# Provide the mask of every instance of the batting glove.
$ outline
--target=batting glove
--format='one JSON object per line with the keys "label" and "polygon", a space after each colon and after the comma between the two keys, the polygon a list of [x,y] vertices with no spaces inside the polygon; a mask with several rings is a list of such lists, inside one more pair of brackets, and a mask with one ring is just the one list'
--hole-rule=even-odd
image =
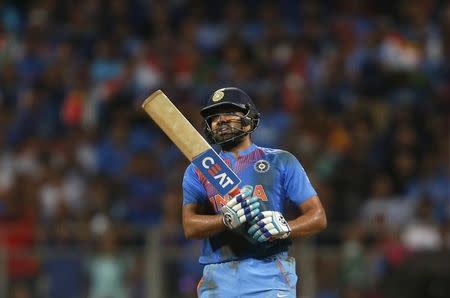
{"label": "batting glove", "polygon": [[277,211],[265,211],[254,217],[253,224],[248,231],[252,238],[260,242],[264,242],[269,240],[282,239],[289,237],[291,230],[287,222],[281,213]]}
{"label": "batting glove", "polygon": [[252,219],[260,213],[260,205],[258,197],[250,197],[254,188],[250,186],[246,186],[241,189],[241,193],[234,197],[224,206],[221,209],[223,216],[223,221],[225,225],[228,229],[234,229],[238,227],[245,222]]}

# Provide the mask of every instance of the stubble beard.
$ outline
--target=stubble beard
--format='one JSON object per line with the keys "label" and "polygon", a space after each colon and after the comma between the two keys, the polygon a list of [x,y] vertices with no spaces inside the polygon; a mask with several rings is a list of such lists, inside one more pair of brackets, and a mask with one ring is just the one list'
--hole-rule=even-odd
{"label": "stubble beard", "polygon": [[234,148],[238,146],[243,143],[244,139],[247,134],[243,134],[242,136],[235,137],[230,139],[229,141],[225,142],[219,146],[225,151],[230,151]]}

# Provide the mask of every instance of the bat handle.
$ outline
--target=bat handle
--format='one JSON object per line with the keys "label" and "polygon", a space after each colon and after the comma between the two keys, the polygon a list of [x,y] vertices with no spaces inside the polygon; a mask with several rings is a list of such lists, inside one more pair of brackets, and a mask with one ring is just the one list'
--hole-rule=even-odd
{"label": "bat handle", "polygon": [[235,188],[229,192],[229,194],[232,198],[233,197],[237,195],[240,194],[240,189],[241,188],[237,187]]}

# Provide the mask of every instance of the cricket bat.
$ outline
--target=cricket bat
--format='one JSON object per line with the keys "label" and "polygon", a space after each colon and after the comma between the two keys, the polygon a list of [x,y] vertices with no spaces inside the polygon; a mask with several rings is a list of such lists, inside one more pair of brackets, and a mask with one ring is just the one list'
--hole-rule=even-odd
{"label": "cricket bat", "polygon": [[161,90],[158,90],[153,93],[143,102],[142,106],[145,111],[189,160],[198,168],[205,177],[217,190],[223,196],[229,194],[233,196],[239,193],[240,178],[236,175],[216,152]]}

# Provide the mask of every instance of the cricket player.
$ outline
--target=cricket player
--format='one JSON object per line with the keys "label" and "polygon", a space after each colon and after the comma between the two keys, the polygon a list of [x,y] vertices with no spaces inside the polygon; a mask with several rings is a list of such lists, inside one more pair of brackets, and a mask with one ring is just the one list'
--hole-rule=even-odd
{"label": "cricket player", "polygon": [[[324,229],[327,223],[323,207],[301,164],[291,153],[282,150],[259,147],[251,142],[251,134],[258,126],[260,116],[253,102],[245,92],[237,88],[230,87],[216,90],[209,99],[207,105],[200,111],[205,123],[205,132],[209,142],[219,145],[221,149],[220,156],[242,180],[240,193],[233,197],[221,196],[192,163],[185,171],[183,182],[183,210],[182,214],[184,233],[188,239],[203,239],[203,247],[199,261],[205,265],[202,278],[198,286],[198,297],[296,297],[296,288],[297,278],[294,259],[288,255],[288,248],[291,243],[291,238],[312,235]],[[299,212],[291,219],[285,219],[286,213]]]}

